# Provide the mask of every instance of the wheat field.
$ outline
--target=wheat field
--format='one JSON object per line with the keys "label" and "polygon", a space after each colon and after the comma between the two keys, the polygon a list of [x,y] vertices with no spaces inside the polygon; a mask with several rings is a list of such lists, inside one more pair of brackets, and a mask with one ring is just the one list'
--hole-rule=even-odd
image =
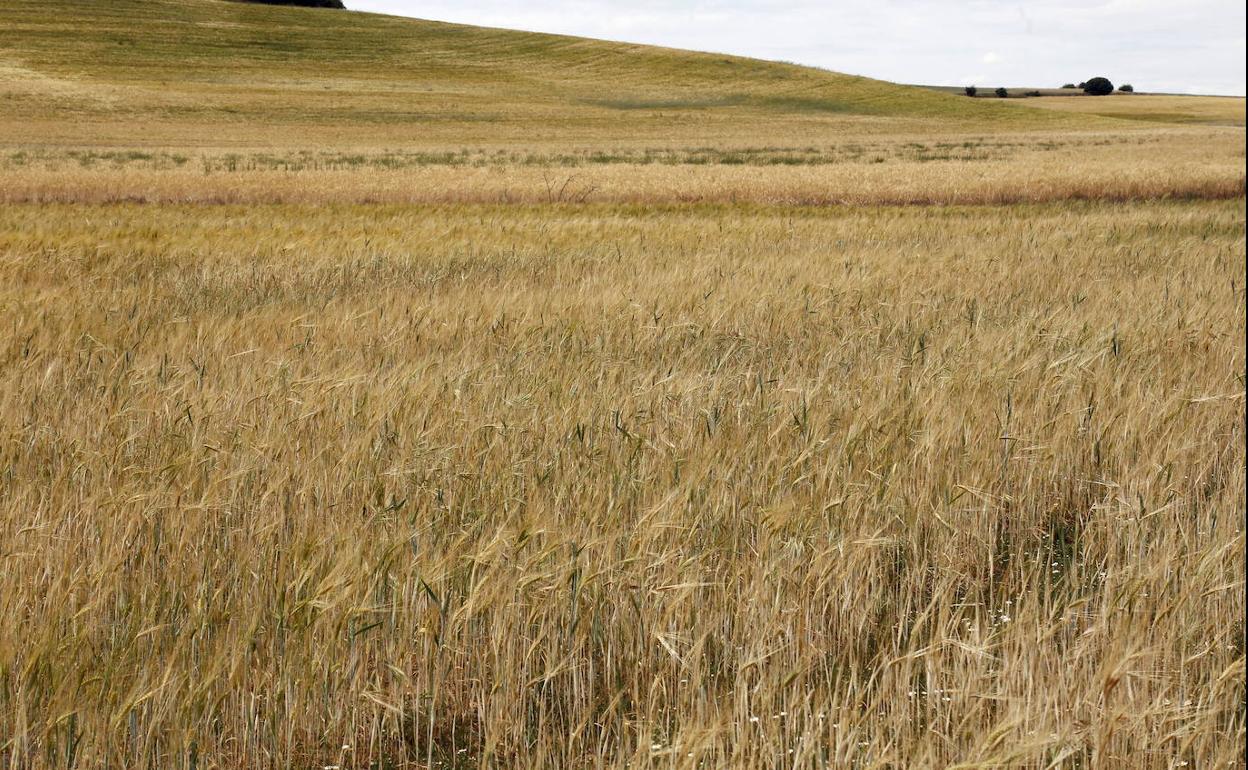
{"label": "wheat field", "polygon": [[0,769],[373,770],[817,770],[848,768],[1244,768],[1245,735],[1245,229],[1243,102],[1156,97],[998,104],[768,62],[352,14],[346,17],[204,0],[55,0],[58,17],[0,0],[0,248]]}
{"label": "wheat field", "polygon": [[9,206],[0,218],[3,283],[4,577],[3,716],[14,766],[211,767],[280,766],[604,767],[1237,766],[1244,743],[1243,680],[1243,202],[840,210],[728,206],[263,207]]}
{"label": "wheat field", "polygon": [[1239,199],[1244,194],[1243,129],[1204,131],[1167,126],[1158,130],[1049,134],[978,135],[946,140],[911,135],[872,140],[852,138],[810,147],[614,148],[571,151],[465,148],[442,150],[251,148],[241,152],[188,148],[106,150],[57,147],[0,152],[0,203],[317,204],[352,203],[419,204],[510,204],[613,203],[617,204],[748,203],[791,205],[948,205],[1030,203],[1076,200]]}

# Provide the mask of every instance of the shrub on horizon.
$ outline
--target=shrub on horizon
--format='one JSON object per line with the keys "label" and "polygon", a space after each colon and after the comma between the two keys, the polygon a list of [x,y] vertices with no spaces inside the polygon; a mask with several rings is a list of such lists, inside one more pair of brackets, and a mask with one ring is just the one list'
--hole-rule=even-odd
{"label": "shrub on horizon", "polygon": [[977,87],[973,85],[965,86],[964,89],[965,95],[969,97],[974,97],[977,95],[978,91]]}
{"label": "shrub on horizon", "polygon": [[995,90],[996,97],[1001,98],[1008,98],[1009,94],[1007,89],[1003,87],[1000,87]]}
{"label": "shrub on horizon", "polygon": [[1107,95],[1113,93],[1114,87],[1111,81],[1104,77],[1098,76],[1090,79],[1084,84],[1083,89],[1085,93],[1092,95]]}
{"label": "shrub on horizon", "polygon": [[1134,87],[1130,84],[1123,84],[1117,89],[1121,92],[1126,93],[1130,93],[1134,92]]}

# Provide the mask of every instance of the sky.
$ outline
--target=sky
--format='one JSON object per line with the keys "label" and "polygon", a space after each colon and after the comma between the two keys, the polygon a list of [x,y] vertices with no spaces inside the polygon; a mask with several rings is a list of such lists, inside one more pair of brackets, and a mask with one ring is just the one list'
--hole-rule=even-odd
{"label": "sky", "polygon": [[943,0],[668,0],[345,0],[351,9],[487,26],[557,33],[781,60],[903,83],[1023,87],[1054,87],[1103,74],[1116,84],[1131,83],[1139,91],[1245,95],[1245,9],[1243,0],[977,0],[958,2]]}

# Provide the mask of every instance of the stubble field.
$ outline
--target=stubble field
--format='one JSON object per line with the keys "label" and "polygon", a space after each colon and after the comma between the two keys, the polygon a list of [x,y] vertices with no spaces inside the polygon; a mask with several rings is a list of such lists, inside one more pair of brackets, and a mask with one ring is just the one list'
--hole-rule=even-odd
{"label": "stubble field", "polygon": [[[1242,100],[1217,104],[1219,126],[1167,118],[1175,103],[1155,102],[1156,121],[1034,111],[741,60],[762,93],[799,84],[783,99],[663,92],[690,71],[709,84],[718,58],[352,15],[344,38],[390,41],[351,61],[339,112],[316,113],[321,84],[302,50],[323,18],[310,12],[170,0],[150,4],[151,29],[201,47],[199,76],[140,46],[111,17],[137,4],[60,3],[86,30],[76,41],[88,78],[54,56],[62,32],[28,16],[16,3],[0,13],[21,34],[7,39],[9,105],[0,149],[0,766],[13,768],[1242,768],[1244,746],[1245,284]],[[534,104],[493,123],[375,116],[389,92],[420,93],[429,72],[386,69],[385,89],[358,88],[370,68],[469,35],[477,58],[505,43],[572,72],[549,94],[526,80],[516,103]],[[304,19],[231,78],[206,68],[217,30]],[[637,92],[586,104],[597,69],[638,66]],[[454,105],[498,73],[456,70],[455,89],[428,97]],[[175,85],[161,91],[153,73],[163,61]]]}

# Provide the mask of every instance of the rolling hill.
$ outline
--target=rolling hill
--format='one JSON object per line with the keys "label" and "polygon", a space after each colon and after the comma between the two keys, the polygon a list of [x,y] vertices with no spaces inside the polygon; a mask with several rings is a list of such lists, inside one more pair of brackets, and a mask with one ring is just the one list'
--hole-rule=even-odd
{"label": "rolling hill", "polygon": [[1097,118],[1048,114],[799,66],[731,56],[354,13],[209,0],[53,0],[38,3],[0,2],[0,91],[7,137],[16,142],[162,144],[372,144],[398,141],[436,145],[645,141],[659,138],[687,143],[747,141],[765,129],[768,136],[796,142],[833,131],[874,133],[951,128],[1027,128],[1096,125]]}

